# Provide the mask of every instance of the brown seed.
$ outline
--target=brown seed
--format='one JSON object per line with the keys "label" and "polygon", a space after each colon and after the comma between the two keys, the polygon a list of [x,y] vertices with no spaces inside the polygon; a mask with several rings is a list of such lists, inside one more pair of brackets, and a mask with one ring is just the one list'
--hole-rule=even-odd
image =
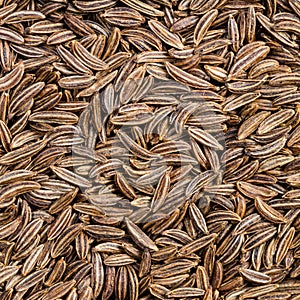
{"label": "brown seed", "polygon": [[70,245],[70,244],[80,232],[82,230],[83,226],[82,224],[73,224],[64,230],[60,235],[58,239],[54,244],[52,249],[51,250],[51,256],[54,258],[58,257],[63,251],[64,249]]}
{"label": "brown seed", "polygon": [[48,269],[43,269],[34,272],[29,275],[28,275],[21,280],[16,286],[15,289],[18,291],[25,291],[29,289],[30,287],[34,286],[46,276],[49,271]]}
{"label": "brown seed", "polygon": [[19,63],[19,64],[15,66],[15,68],[5,75],[0,78],[0,91],[3,91],[8,90],[12,88],[18,84],[22,78],[24,73],[24,65],[23,63]]}
{"label": "brown seed", "polygon": [[8,280],[12,277],[16,275],[18,272],[20,268],[19,266],[7,266],[3,268],[2,268],[0,272],[1,276],[0,282],[2,283]]}
{"label": "brown seed", "polygon": [[218,15],[218,10],[214,9],[212,9],[212,10],[203,15],[196,25],[194,33],[194,43],[196,47],[199,46],[200,43],[205,36],[212,23],[214,22]]}
{"label": "brown seed", "polygon": [[143,248],[147,248],[154,251],[158,251],[158,249],[154,242],[137,226],[127,218],[126,217],[125,221],[127,228],[132,237],[136,244]]}
{"label": "brown seed", "polygon": [[263,273],[255,271],[249,269],[241,268],[239,271],[244,278],[249,281],[254,283],[258,283],[265,284],[270,283],[271,279],[268,275],[266,275]]}
{"label": "brown seed", "polygon": [[171,291],[166,294],[168,295],[166,296],[175,298],[190,297],[196,297],[204,295],[204,290],[196,288],[186,287],[187,288],[182,287],[184,288],[178,288]]}
{"label": "brown seed", "polygon": [[172,78],[181,83],[186,84],[195,88],[202,89],[209,89],[216,90],[217,88],[213,85],[207,81],[197,77],[185,71],[184,71],[168,62],[165,63],[167,71]]}
{"label": "brown seed", "polygon": [[275,223],[287,222],[283,215],[274,209],[262,200],[261,201],[258,197],[256,200],[255,198],[255,206],[257,210],[263,217],[272,222]]}

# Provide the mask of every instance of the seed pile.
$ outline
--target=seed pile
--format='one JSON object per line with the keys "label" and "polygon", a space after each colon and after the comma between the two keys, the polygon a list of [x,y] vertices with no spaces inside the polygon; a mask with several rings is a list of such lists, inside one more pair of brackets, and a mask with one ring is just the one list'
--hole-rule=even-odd
{"label": "seed pile", "polygon": [[300,64],[299,47],[300,25],[300,0],[91,0],[87,1],[67,0],[0,0],[0,300],[25,300],[80,299],[84,300],[221,299],[283,299],[300,300],[300,154]]}

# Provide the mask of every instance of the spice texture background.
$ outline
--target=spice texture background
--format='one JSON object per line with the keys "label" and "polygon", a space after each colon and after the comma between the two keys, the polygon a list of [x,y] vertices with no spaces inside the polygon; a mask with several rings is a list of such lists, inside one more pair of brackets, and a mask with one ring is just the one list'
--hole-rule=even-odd
{"label": "spice texture background", "polygon": [[173,299],[236,300],[247,299],[270,300],[300,300],[300,0],[51,0],[0,0],[0,300],[136,300]]}

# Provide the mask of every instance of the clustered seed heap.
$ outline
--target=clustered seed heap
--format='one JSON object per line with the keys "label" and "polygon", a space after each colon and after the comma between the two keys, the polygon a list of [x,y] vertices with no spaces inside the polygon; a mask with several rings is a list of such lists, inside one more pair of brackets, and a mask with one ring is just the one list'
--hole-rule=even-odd
{"label": "clustered seed heap", "polygon": [[124,300],[185,299],[226,300],[247,299],[270,300],[300,300],[300,91],[300,0],[7,0],[0,0],[0,300]]}

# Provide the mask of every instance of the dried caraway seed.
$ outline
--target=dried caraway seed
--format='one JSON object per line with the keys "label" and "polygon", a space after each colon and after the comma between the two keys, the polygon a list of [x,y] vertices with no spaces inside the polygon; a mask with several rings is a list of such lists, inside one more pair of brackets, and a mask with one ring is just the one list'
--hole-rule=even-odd
{"label": "dried caraway seed", "polygon": [[176,1],[162,0],[52,1],[0,1],[0,299],[66,299],[70,300],[153,299],[299,299],[299,272],[300,145],[299,66],[300,4],[299,0],[281,1],[246,1],[190,0]]}

